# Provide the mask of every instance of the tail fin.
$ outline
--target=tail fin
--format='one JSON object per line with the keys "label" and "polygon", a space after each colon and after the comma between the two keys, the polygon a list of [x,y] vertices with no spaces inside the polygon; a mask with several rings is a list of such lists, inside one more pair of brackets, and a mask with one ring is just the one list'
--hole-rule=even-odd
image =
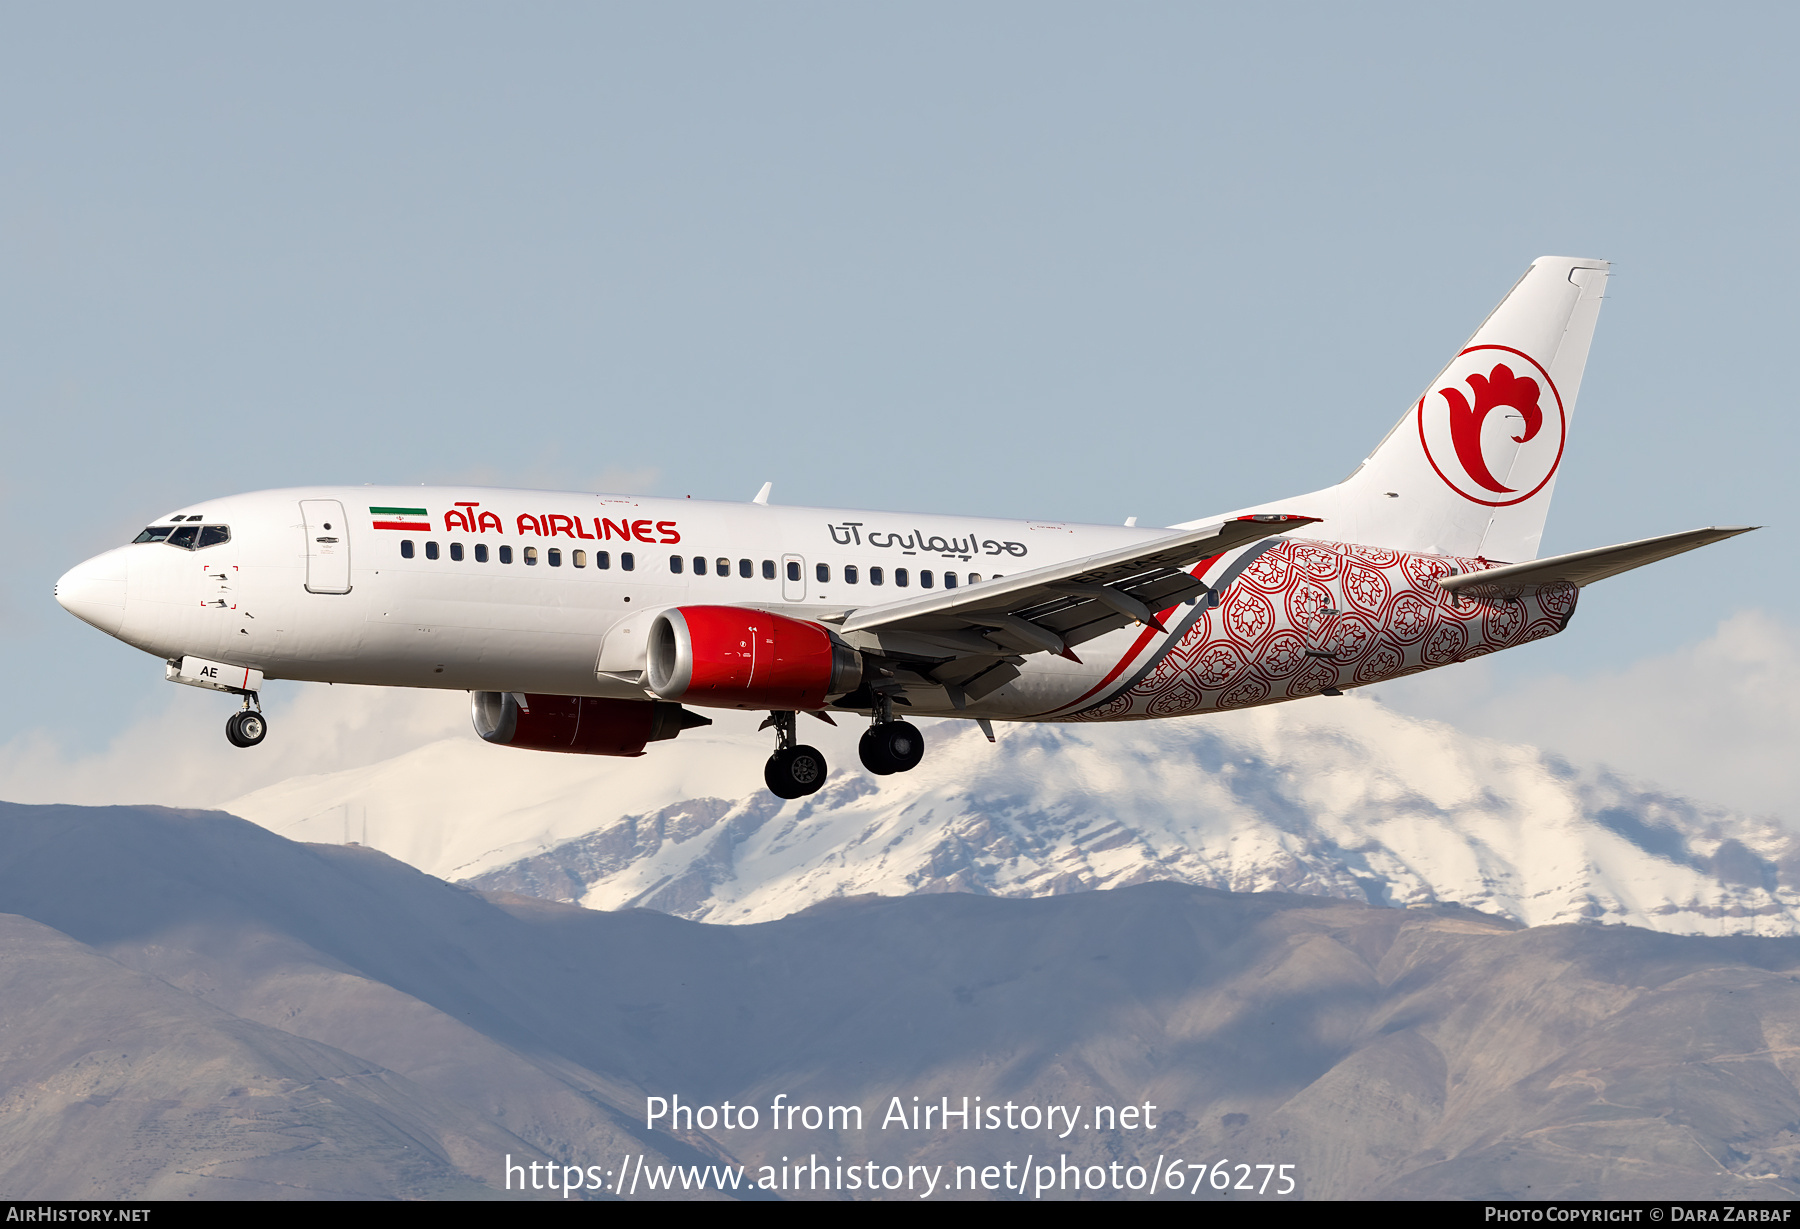
{"label": "tail fin", "polygon": [[1536,558],[1609,269],[1606,261],[1544,256],[1538,259],[1362,465],[1339,486],[1278,505],[1285,511],[1324,518],[1308,536],[1414,551],[1484,557],[1511,562]]}

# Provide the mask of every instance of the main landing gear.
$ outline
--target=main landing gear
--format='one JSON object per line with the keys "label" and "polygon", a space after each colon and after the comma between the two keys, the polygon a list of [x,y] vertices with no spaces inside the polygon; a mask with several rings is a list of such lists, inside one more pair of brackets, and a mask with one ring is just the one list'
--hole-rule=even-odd
{"label": "main landing gear", "polygon": [[226,737],[233,746],[244,748],[256,746],[264,740],[267,732],[267,723],[259,707],[251,708],[252,696],[246,695],[244,708],[230,717],[226,724]]}
{"label": "main landing gear", "polygon": [[[828,768],[825,758],[816,748],[798,744],[796,711],[775,711],[763,722],[762,728],[775,727],[779,745],[765,765],[765,781],[771,792],[783,799],[800,798],[819,791],[827,778]],[[861,737],[858,750],[862,763],[872,774],[884,776],[909,771],[919,765],[924,755],[924,739],[918,728],[906,721],[894,719],[891,696],[877,692],[872,725]]]}
{"label": "main landing gear", "polygon": [[874,775],[887,775],[913,770],[921,761],[925,750],[921,732],[909,722],[893,719],[891,696],[878,692],[874,722],[859,740],[859,756],[864,766]]}
{"label": "main landing gear", "polygon": [[796,722],[797,714],[792,711],[776,711],[764,722],[765,727],[773,725],[778,733],[778,748],[765,765],[765,781],[771,792],[782,799],[793,799],[809,795],[820,789],[826,780],[828,768],[825,758],[816,748],[797,744]]}

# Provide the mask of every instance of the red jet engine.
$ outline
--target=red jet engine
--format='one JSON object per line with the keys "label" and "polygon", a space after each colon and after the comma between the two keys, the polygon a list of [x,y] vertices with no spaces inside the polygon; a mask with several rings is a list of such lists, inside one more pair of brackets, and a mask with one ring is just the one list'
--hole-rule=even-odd
{"label": "red jet engine", "polygon": [[474,692],[471,715],[478,735],[490,743],[537,750],[582,754],[632,757],[642,755],[647,742],[671,739],[685,729],[712,724],[709,718],[685,710],[678,704],[651,701],[502,692]]}
{"label": "red jet engine", "polygon": [[861,655],[823,625],[749,608],[725,606],[683,606],[661,612],[651,626],[647,654],[647,679],[650,690],[665,700],[736,709],[820,710],[832,699],[856,690],[862,683]]}

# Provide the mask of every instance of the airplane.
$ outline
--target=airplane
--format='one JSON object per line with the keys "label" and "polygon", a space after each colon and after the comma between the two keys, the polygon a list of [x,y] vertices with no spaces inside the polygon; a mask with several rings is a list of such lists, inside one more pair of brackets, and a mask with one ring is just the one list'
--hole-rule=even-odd
{"label": "airplane", "polygon": [[542,751],[630,757],[711,720],[695,709],[767,710],[776,741],[764,781],[782,799],[815,793],[828,777],[825,757],[800,741],[797,716],[866,715],[858,756],[871,774],[905,773],[920,764],[926,744],[910,716],[973,719],[991,741],[994,722],[1139,720],[1206,713],[1343,692],[1538,640],[1566,629],[1584,585],[1756,528],[1715,526],[1542,559],[1537,554],[1610,265],[1602,260],[1544,257],[1535,262],[1395,426],[1342,483],[1310,494],[1162,528],[774,506],[767,484],[750,504],[588,493],[453,487],[312,487],[235,495],[185,506],[59,578],[56,601],[92,626],[163,660],[168,680],[240,696],[225,733],[240,748],[263,742],[262,684],[275,679],[469,691],[476,734],[490,743]]}

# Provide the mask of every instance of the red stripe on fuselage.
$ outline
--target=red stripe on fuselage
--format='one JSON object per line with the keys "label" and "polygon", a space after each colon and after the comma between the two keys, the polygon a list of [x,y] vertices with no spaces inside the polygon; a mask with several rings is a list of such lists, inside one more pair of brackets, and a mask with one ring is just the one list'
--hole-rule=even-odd
{"label": "red stripe on fuselage", "polygon": [[[1077,699],[1033,716],[1038,717],[1080,705],[1113,682],[1137,656],[1156,633],[1155,629],[1146,627],[1130,648],[1100,682]],[[1202,561],[1189,573],[1198,579],[1222,557],[1223,553]],[[1167,625],[1169,615],[1179,608],[1177,604],[1157,613],[1157,619]]]}
{"label": "red stripe on fuselage", "polygon": [[429,522],[419,523],[392,521],[375,521],[372,528],[387,530],[415,530],[425,532],[431,532],[431,526]]}

